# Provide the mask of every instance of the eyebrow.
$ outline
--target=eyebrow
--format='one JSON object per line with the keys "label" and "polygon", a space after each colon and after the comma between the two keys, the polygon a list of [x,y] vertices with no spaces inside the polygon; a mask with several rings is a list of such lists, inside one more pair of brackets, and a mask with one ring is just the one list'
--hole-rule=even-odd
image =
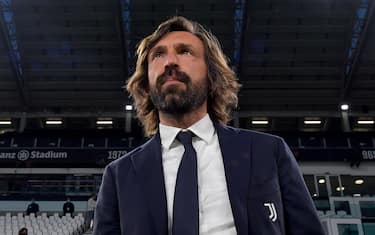
{"label": "eyebrow", "polygon": [[194,47],[190,44],[183,43],[179,43],[175,45],[175,48],[186,48],[193,49]]}
{"label": "eyebrow", "polygon": [[151,47],[150,54],[151,54],[155,52],[156,51],[158,51],[166,49],[166,46],[158,45],[160,46],[156,46],[152,48]]}
{"label": "eyebrow", "polygon": [[[181,48],[185,48],[194,49],[193,45],[184,43],[178,43],[174,45],[175,50],[176,49]],[[168,47],[161,45],[157,45],[159,46],[156,46],[151,49],[149,54],[151,55],[152,54],[156,51],[164,50]]]}

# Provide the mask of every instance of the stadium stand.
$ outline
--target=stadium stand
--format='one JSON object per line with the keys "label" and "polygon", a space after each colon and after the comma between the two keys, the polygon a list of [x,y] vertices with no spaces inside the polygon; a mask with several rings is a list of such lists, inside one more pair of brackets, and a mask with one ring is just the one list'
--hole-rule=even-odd
{"label": "stadium stand", "polygon": [[85,230],[84,223],[84,219],[83,214],[79,214],[72,218],[69,213],[65,216],[60,217],[58,214],[51,216],[47,216],[47,214],[43,213],[39,216],[35,216],[35,214],[30,214],[30,216],[24,216],[21,212],[16,215],[10,215],[12,214],[7,212],[5,216],[0,216],[0,234],[8,235],[12,235],[17,234],[20,229],[24,227],[28,229],[28,235],[42,235],[46,234],[55,235],[78,235],[83,234]]}

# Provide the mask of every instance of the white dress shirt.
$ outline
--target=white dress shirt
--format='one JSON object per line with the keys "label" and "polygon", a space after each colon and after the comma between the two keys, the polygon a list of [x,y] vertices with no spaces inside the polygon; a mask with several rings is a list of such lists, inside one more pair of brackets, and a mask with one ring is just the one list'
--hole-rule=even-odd
{"label": "white dress shirt", "polygon": [[[233,235],[237,234],[235,226],[228,193],[222,156],[217,134],[213,124],[208,114],[187,129],[191,131],[196,135],[193,138],[193,146],[197,152],[198,182],[199,206],[199,229],[201,235]],[[172,228],[173,204],[176,180],[179,165],[184,152],[184,147],[179,141],[175,139],[178,133],[182,129],[161,124],[159,126],[162,148],[162,159],[165,182],[168,213],[168,226],[169,234],[171,234]]]}

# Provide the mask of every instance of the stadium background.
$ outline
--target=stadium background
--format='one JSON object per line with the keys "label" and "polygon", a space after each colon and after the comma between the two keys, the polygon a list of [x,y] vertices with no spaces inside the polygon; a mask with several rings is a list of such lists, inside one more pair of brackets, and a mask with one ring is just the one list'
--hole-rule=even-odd
{"label": "stadium background", "polygon": [[[239,104],[229,125],[277,134],[285,138],[295,154],[322,221],[329,234],[352,235],[375,235],[375,229],[375,97],[375,0],[204,0],[198,1],[104,0],[0,0],[0,234],[6,233],[6,218],[24,212],[31,198],[35,198],[43,215],[49,217],[57,212],[61,216],[62,204],[68,195],[76,205],[76,218],[79,213],[86,214],[88,197],[99,190],[103,167],[145,141],[131,101],[123,89],[126,79],[134,70],[136,44],[145,36],[151,33],[159,23],[171,16],[181,15],[200,22],[217,36],[233,68],[237,73],[242,86],[239,96]],[[85,228],[78,233],[91,233]]]}

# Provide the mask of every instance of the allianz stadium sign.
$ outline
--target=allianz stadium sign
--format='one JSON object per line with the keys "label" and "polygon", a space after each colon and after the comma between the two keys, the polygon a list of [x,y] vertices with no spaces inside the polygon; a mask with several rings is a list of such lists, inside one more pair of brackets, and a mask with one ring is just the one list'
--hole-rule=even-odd
{"label": "allianz stadium sign", "polygon": [[17,159],[21,161],[24,161],[30,159],[54,159],[58,158],[65,159],[67,158],[67,152],[61,152],[49,151],[45,152],[37,151],[21,150],[18,152],[1,152],[0,155],[0,159]]}
{"label": "allianz stadium sign", "polygon": [[124,156],[129,151],[122,149],[54,149],[50,148],[46,149],[26,149],[4,148],[0,148],[0,167],[65,167],[102,167],[112,161]]}

